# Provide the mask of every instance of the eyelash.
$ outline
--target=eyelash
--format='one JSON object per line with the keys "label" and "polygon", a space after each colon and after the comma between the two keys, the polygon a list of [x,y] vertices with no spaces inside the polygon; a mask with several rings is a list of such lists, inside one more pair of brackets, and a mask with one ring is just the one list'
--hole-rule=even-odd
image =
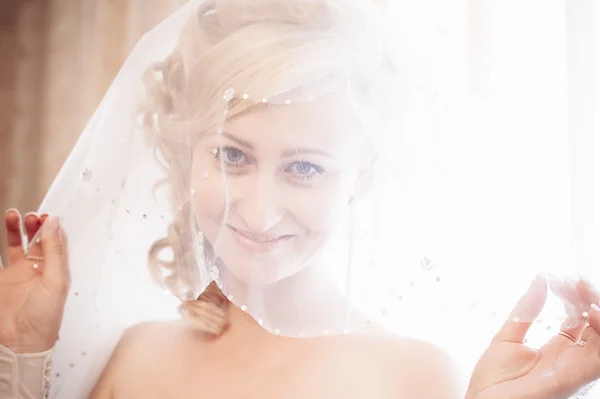
{"label": "eyelash", "polygon": [[[306,182],[311,181],[323,175],[325,172],[324,168],[307,161],[296,161],[286,167],[285,172],[293,175],[293,179],[302,182]],[[223,146],[221,147],[217,147],[214,156],[215,160],[223,164],[228,168],[241,168],[245,166],[249,163],[249,157],[242,151],[234,147],[228,146]],[[310,175],[302,175],[290,171],[293,167],[300,165],[308,166],[315,172]],[[240,155],[246,160],[244,163],[235,163],[223,158],[223,156],[229,153],[230,151]]]}
{"label": "eyelash", "polygon": [[216,148],[217,151],[214,155],[215,159],[225,164],[226,168],[227,167],[239,168],[245,166],[244,164],[240,164],[233,162],[231,162],[226,159],[222,158],[222,155],[226,154],[230,151],[238,153],[247,160],[248,156],[242,151],[236,148],[227,146],[226,146]]}

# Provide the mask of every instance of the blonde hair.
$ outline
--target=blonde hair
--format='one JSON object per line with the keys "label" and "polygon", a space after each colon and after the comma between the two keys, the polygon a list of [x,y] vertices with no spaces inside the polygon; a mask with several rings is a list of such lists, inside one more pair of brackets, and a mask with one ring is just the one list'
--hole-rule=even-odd
{"label": "blonde hair", "polygon": [[[359,0],[256,0],[241,2],[237,0],[206,1],[184,27],[177,46],[164,62],[151,66],[144,78],[148,98],[143,108],[146,129],[157,138],[157,150],[165,162],[176,219],[169,228],[168,237],[154,244],[149,255],[149,269],[157,282],[183,300],[181,310],[190,317],[201,331],[218,337],[228,326],[227,310],[228,302],[213,281],[198,298],[186,298],[190,293],[202,286],[198,255],[203,263],[215,258],[210,244],[204,239],[198,241],[189,201],[191,153],[181,153],[182,144],[187,148],[196,140],[192,134],[199,135],[222,124],[224,105],[223,96],[228,87],[236,88],[236,94],[249,93],[255,97],[242,101],[236,95],[229,104],[228,118],[234,117],[260,104],[263,96],[271,98],[300,90],[308,86],[319,88],[319,81],[332,76],[351,76],[356,85],[357,97],[364,103],[377,97],[372,88],[382,68],[380,45],[382,39],[377,36],[377,8]],[[174,253],[172,261],[162,260],[159,255],[166,248]],[[189,250],[192,242],[196,251]]]}

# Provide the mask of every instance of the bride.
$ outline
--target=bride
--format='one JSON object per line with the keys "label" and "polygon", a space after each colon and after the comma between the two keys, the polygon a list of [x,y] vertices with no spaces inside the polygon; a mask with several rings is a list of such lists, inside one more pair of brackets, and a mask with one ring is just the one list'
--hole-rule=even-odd
{"label": "bride", "polygon": [[[385,297],[382,272],[401,268],[404,249],[390,245],[400,237],[401,223],[414,227],[402,209],[410,193],[398,178],[392,186],[385,176],[401,176],[391,165],[410,156],[409,151],[392,147],[390,137],[400,134],[409,149],[412,136],[436,129],[418,96],[423,92],[387,53],[386,32],[376,8],[355,0],[255,0],[247,4],[232,0],[191,2],[141,41],[114,83],[52,187],[39,214],[8,210],[5,217],[9,249],[7,266],[0,272],[0,398],[177,398],[411,398],[534,399],[567,398],[600,377],[600,295],[589,283],[536,277],[481,356],[466,387],[449,355],[424,339],[398,336],[372,318],[370,311]],[[548,281],[568,311],[559,333],[538,350],[526,345],[525,336],[545,305]],[[440,336],[449,328],[425,304],[418,305]],[[180,319],[172,313],[174,299],[179,302]]]}

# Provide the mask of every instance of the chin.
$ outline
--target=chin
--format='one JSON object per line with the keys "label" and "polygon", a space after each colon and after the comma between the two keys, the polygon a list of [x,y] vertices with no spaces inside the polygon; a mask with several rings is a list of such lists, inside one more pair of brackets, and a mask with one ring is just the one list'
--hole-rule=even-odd
{"label": "chin", "polygon": [[221,261],[220,270],[224,283],[228,280],[232,283],[261,286],[272,285],[294,276],[306,268],[312,263],[315,253],[319,251],[322,244],[320,240],[296,235],[291,235],[277,242],[258,242],[250,240],[236,233],[235,229],[227,228],[218,234],[216,229],[210,232],[206,237],[215,250],[217,256]]}
{"label": "chin", "polygon": [[223,264],[221,272],[225,272],[226,275],[233,277],[239,282],[245,285],[255,285],[262,286],[271,285],[283,280],[296,274],[304,268],[302,265],[291,265],[289,260],[290,256],[286,262],[283,257],[279,260],[270,260],[252,259],[248,256],[232,256],[231,252],[226,256],[221,257]]}

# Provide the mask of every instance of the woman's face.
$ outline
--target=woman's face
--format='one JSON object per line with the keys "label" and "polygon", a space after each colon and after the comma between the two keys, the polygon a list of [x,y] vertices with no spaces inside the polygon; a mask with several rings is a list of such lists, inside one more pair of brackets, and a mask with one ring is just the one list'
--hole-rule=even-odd
{"label": "woman's face", "polygon": [[308,103],[271,106],[259,106],[226,122],[222,134],[212,132],[203,137],[195,147],[192,174],[195,216],[200,229],[228,270],[242,282],[254,284],[269,284],[290,276],[314,262],[338,233],[347,215],[349,201],[357,189],[364,171],[364,139],[347,101],[334,93]]}

